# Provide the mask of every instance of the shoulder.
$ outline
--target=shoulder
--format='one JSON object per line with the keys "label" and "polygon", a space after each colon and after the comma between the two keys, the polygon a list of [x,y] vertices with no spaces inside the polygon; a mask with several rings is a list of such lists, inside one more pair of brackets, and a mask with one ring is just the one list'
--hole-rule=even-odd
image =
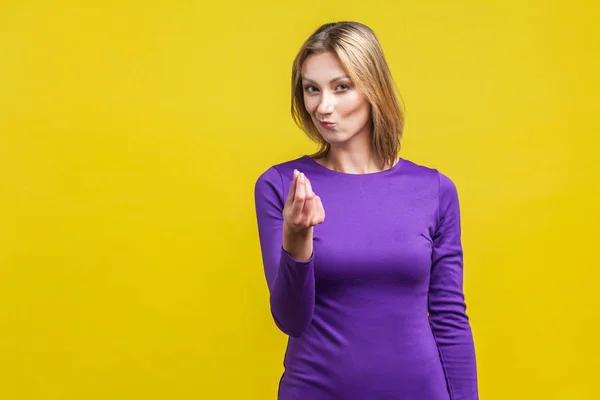
{"label": "shoulder", "polygon": [[431,204],[436,220],[436,230],[440,228],[442,221],[452,221],[459,223],[460,208],[457,187],[453,180],[445,173],[440,171],[439,169],[417,164],[409,161],[406,169],[408,174],[413,174],[419,182],[419,190],[428,193]]}
{"label": "shoulder", "polygon": [[267,169],[260,173],[256,181],[256,183],[270,182],[279,180],[280,182],[287,179],[290,180],[293,178],[293,172],[295,169],[302,170],[308,165],[306,158],[306,155],[298,158],[271,165]]}
{"label": "shoulder", "polygon": [[456,196],[457,190],[455,182],[445,173],[436,168],[420,164],[408,159],[403,159],[400,161],[404,163],[403,168],[404,173],[418,181],[423,185],[437,193],[440,198]]}
{"label": "shoulder", "polygon": [[454,186],[452,179],[442,171],[436,168],[421,164],[418,164],[417,162],[407,159],[402,159],[401,161],[403,164],[403,171],[406,173],[425,180],[430,180],[437,184],[441,187]]}

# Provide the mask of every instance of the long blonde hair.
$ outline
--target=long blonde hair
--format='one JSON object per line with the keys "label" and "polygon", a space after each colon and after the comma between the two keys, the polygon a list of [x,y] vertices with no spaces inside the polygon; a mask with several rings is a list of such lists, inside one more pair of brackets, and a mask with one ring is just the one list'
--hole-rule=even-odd
{"label": "long blonde hair", "polygon": [[318,159],[330,151],[330,145],[322,138],[305,108],[301,72],[303,64],[308,56],[315,53],[330,52],[335,54],[356,86],[364,95],[370,105],[372,121],[372,131],[371,144],[374,155],[384,168],[393,166],[397,158],[404,126],[404,113],[399,95],[381,46],[374,32],[367,26],[358,22],[342,21],[322,25],[305,41],[294,60],[292,70],[292,92],[291,111],[294,122],[314,141],[319,145],[319,149],[313,156]]}

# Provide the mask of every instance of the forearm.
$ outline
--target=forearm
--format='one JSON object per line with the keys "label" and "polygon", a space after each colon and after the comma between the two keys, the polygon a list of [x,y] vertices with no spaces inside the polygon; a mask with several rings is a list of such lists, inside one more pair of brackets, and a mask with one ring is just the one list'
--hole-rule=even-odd
{"label": "forearm", "polygon": [[299,337],[310,323],[313,316],[315,297],[314,262],[312,255],[307,261],[300,261],[292,257],[285,249],[281,249],[280,265],[275,278],[270,288],[270,300],[271,312],[278,327],[286,334],[293,337]]}
{"label": "forearm", "polygon": [[459,323],[455,315],[451,315],[437,314],[430,317],[433,333],[439,350],[440,356],[448,383],[452,400],[476,400],[479,398],[478,393],[478,383],[475,351],[473,337],[469,323],[463,317]]}
{"label": "forearm", "polygon": [[282,236],[283,249],[294,259],[302,262],[307,261],[311,258],[313,251],[313,227],[298,231],[294,231],[284,223],[283,230],[283,238]]}

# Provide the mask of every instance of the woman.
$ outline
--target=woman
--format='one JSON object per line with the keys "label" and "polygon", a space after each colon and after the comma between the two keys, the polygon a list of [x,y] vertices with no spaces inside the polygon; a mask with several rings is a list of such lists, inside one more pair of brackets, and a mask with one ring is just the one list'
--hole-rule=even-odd
{"label": "woman", "polygon": [[404,119],[395,86],[378,40],[372,30],[360,23],[342,22],[323,25],[305,42],[294,61],[292,75],[292,112],[295,122],[321,147],[317,153],[272,166],[258,178],[255,188],[255,200],[262,257],[270,295],[270,306],[275,323],[289,338],[279,390],[279,400],[357,399],[364,400],[473,400],[478,398],[476,364],[473,340],[462,289],[463,269],[458,196],[454,182],[438,171],[398,157]]}

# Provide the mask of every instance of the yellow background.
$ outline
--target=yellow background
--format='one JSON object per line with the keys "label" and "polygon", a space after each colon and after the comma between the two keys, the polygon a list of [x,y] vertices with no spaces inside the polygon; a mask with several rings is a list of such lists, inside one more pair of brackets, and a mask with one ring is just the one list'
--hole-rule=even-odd
{"label": "yellow background", "polygon": [[380,37],[408,110],[402,157],[443,170],[457,183],[462,202],[465,252],[465,287],[476,343],[482,400],[553,399],[598,399],[599,346],[598,175],[600,63],[598,2],[590,1],[425,1],[337,1],[203,3],[199,1],[1,1],[0,6],[0,399],[275,399],[286,339],[272,323],[259,253],[253,201],[253,185],[258,175],[272,164],[315,150],[289,117],[290,63],[303,40],[322,22],[347,19],[369,24]]}

